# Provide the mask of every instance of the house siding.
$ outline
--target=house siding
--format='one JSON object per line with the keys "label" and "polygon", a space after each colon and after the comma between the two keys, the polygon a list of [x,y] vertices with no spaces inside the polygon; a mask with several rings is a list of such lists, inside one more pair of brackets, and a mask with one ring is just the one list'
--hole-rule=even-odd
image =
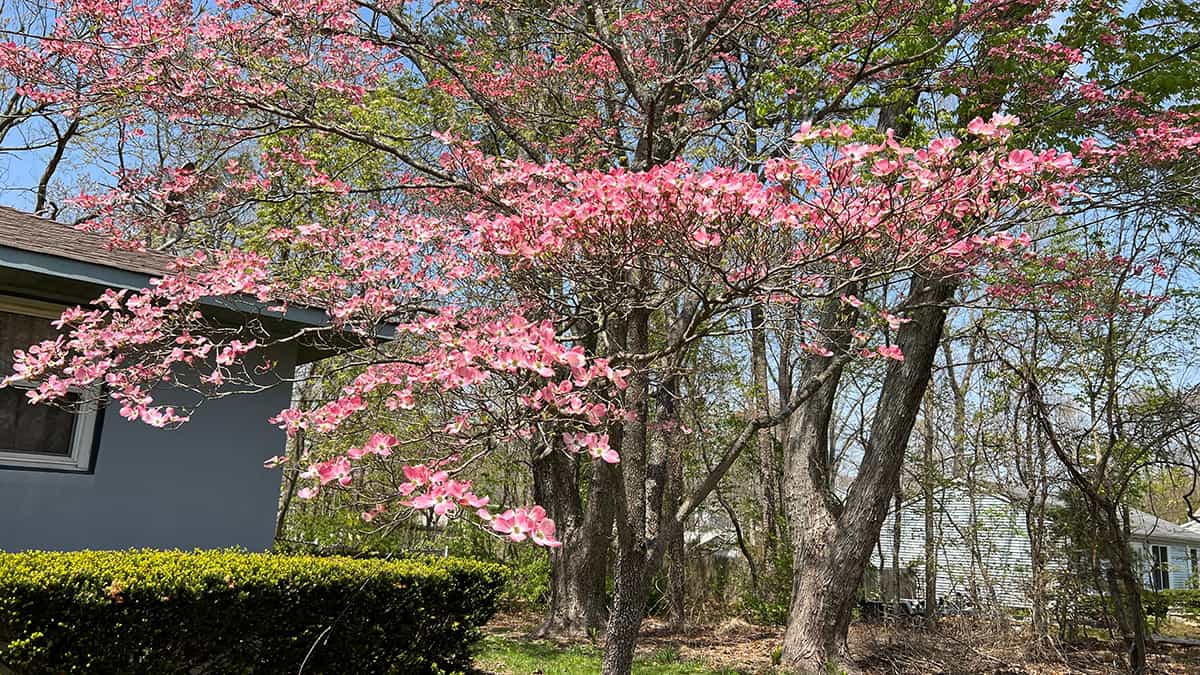
{"label": "house siding", "polygon": [[[266,421],[290,404],[290,387],[281,385],[250,395],[238,395],[206,401],[180,429],[164,430],[122,419],[115,405],[104,410],[93,470],[88,474],[0,469],[0,550],[50,549],[193,548],[241,547],[261,551],[271,547],[281,479],[279,471],[263,469],[262,461],[284,450],[285,436]],[[277,376],[288,378],[295,369],[295,348],[272,352]]]}
{"label": "house siding", "polygon": [[[1004,498],[988,494],[977,494],[973,500],[963,488],[947,488],[935,494],[934,537],[937,554],[937,591],[940,597],[960,592],[994,605],[1012,607],[1029,607],[1031,588],[1031,550],[1022,507]],[[918,498],[904,504],[901,510],[900,568],[909,570],[914,580],[913,595],[916,600],[924,598],[925,532],[924,501]],[[1145,585],[1153,588],[1150,566],[1152,544],[1168,546],[1169,582],[1171,588],[1190,588],[1195,582],[1190,568],[1189,547],[1200,548],[1200,541],[1191,543],[1175,541],[1152,533],[1132,541]],[[890,511],[881,530],[878,546],[872,555],[871,564],[885,572],[892,567],[894,514]],[[1064,561],[1052,557],[1047,563],[1048,571],[1063,570]],[[969,533],[977,531],[978,555],[972,555]]]}
{"label": "house siding", "polygon": [[[972,509],[972,501],[965,491],[945,490],[935,494],[934,538],[937,555],[937,591],[940,596],[961,593],[1007,606],[1028,606],[1031,553],[1023,516],[1006,501],[990,495],[977,495]],[[920,499],[906,503],[901,510],[900,567],[912,570],[916,580],[916,598],[924,598],[925,533],[924,503]],[[879,545],[873,555],[872,564],[886,570],[892,565],[894,514],[890,512],[881,532]],[[977,532],[978,554],[973,556],[970,544],[972,530]]]}
{"label": "house siding", "polygon": [[1153,588],[1153,578],[1151,572],[1151,546],[1166,546],[1168,550],[1168,570],[1170,589],[1176,589],[1195,588],[1196,584],[1192,574],[1189,553],[1189,548],[1200,548],[1200,544],[1179,544],[1149,539],[1134,544],[1135,550],[1138,554],[1138,560],[1144,585],[1149,588]]}

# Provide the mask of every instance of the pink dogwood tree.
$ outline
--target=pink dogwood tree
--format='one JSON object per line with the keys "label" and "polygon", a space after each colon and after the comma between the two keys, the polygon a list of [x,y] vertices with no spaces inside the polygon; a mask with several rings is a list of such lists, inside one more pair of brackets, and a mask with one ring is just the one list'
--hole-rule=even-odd
{"label": "pink dogwood tree", "polygon": [[[218,397],[267,386],[270,350],[280,343],[353,340],[349,380],[334,399],[312,409],[285,409],[272,421],[291,433],[330,434],[345,426],[391,428],[304,468],[301,497],[354,484],[365,468],[384,462],[402,467],[404,482],[393,494],[379,494],[366,519],[401,507],[472,519],[498,536],[552,547],[563,625],[581,627],[600,620],[594,597],[616,526],[615,601],[606,624],[605,672],[628,673],[650,581],[670,543],[761,429],[785,425],[785,490],[798,578],[783,659],[790,665],[817,668],[843,654],[851,599],[890,497],[949,305],[965,282],[1010,273],[997,290],[1020,302],[1036,290],[1016,274],[1030,259],[1031,238],[1052,230],[1095,195],[1080,190],[1129,157],[1170,164],[1200,144],[1193,117],[1114,102],[1073,81],[1115,140],[1082,143],[1074,156],[1036,138],[1050,124],[1000,111],[1049,101],[1055,90],[1010,75],[1004,65],[1024,57],[1067,78],[1075,53],[1031,38],[1052,19],[1055,8],[990,0],[962,6],[945,3],[642,2],[612,3],[264,1],[61,0],[50,35],[0,46],[0,67],[26,83],[23,95],[74,116],[101,109],[121,117],[120,156],[153,142],[144,129],[166,130],[205,150],[204,162],[121,166],[110,184],[73,200],[86,228],[112,235],[115,245],[164,247],[178,256],[172,273],[140,292],[113,292],[61,317],[62,337],[17,354],[15,377],[41,382],[30,398],[50,401],[73,387],[101,384],[125,417],[161,427],[186,423],[191,410],[159,401],[171,385]],[[720,449],[717,463],[687,495],[671,467],[682,461],[670,451],[680,419],[670,399],[697,343],[739,331],[737,317],[762,306],[787,315],[799,366],[789,387]],[[869,358],[887,364],[869,452],[848,497],[833,497],[826,460],[828,416],[847,364]],[[221,327],[201,310],[211,298],[256,302],[285,314],[296,306],[322,308],[330,326],[279,337],[252,326]],[[494,504],[470,483],[478,458],[496,452],[528,452],[542,504]],[[919,96],[952,92],[957,106],[946,130],[919,110]],[[575,473],[582,460],[594,467],[586,505]],[[263,218],[277,204],[296,205],[286,218]],[[992,33],[1021,35],[1003,47],[990,44]]]}

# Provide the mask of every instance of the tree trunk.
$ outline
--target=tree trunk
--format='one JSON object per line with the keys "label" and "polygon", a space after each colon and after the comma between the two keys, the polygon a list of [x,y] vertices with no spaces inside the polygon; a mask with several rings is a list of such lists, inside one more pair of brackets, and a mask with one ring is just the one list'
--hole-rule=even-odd
{"label": "tree trunk", "polygon": [[[1110,579],[1113,599],[1120,627],[1128,648],[1128,664],[1130,672],[1138,675],[1147,672],[1147,637],[1144,609],[1141,600],[1141,583],[1135,572],[1129,544],[1128,510],[1123,511],[1119,493],[1114,499],[1112,489],[1104,489],[1109,478],[1105,474],[1103,461],[1088,474],[1073,462],[1075,458],[1059,439],[1054,427],[1050,411],[1033,379],[1024,374],[1037,420],[1051,449],[1067,471],[1072,484],[1080,491],[1088,507],[1090,517],[1099,530],[1100,547],[1109,560],[1115,579]],[[1096,450],[1102,458],[1111,457],[1114,450],[1111,439],[1106,450]],[[1114,382],[1107,385],[1110,393],[1118,390]]]}
{"label": "tree trunk", "polygon": [[[632,370],[624,395],[623,406],[627,413],[621,423],[613,426],[610,441],[618,443],[621,460],[616,466],[616,504],[617,558],[615,568],[613,607],[607,625],[602,668],[604,675],[624,675],[630,672],[649,586],[668,549],[675,547],[677,559],[682,560],[683,482],[683,440],[678,429],[677,401],[685,351],[680,351],[664,369],[662,381],[656,392],[663,427],[672,430],[652,449],[650,442],[650,374],[645,368]],[[623,351],[628,354],[646,354],[650,348],[650,309],[646,303],[634,303],[623,323]],[[668,330],[666,343],[677,344],[691,323],[700,304],[700,297],[692,296],[683,300]],[[636,267],[629,274],[630,285],[645,291],[650,285],[644,269]],[[720,473],[710,478],[719,480]]]}
{"label": "tree trunk", "polygon": [[[978,502],[978,486],[973,467],[968,474],[967,481],[969,512],[968,531],[965,537],[970,553],[969,595],[973,606],[979,607],[983,597],[978,580],[982,577],[979,537],[980,524]],[[973,461],[972,467],[976,465]]]}
{"label": "tree trunk", "polygon": [[1107,551],[1120,592],[1113,595],[1119,622],[1127,648],[1129,672],[1133,675],[1142,675],[1147,672],[1147,637],[1145,613],[1141,600],[1142,585],[1135,572],[1125,527],[1115,504],[1104,504],[1102,516],[1109,534],[1105,538]]}
{"label": "tree trunk", "polygon": [[631,672],[635,648],[644,612],[647,590],[645,575],[644,545],[635,546],[631,550],[621,551],[617,561],[614,589],[614,604],[608,620],[602,664],[602,675],[627,675]]}
{"label": "tree trunk", "polygon": [[[668,616],[669,624],[673,630],[680,630],[686,625],[685,550],[684,532],[682,527],[672,528],[662,534],[666,539],[666,553],[669,563],[667,571],[669,607]],[[682,434],[676,426],[668,436],[667,463],[666,470],[668,474],[664,504],[664,512],[671,514],[676,513],[683,499],[684,479],[683,468]],[[673,421],[678,425],[678,418]]]}
{"label": "tree trunk", "polygon": [[533,634],[538,637],[591,637],[602,631],[606,618],[605,585],[613,514],[611,489],[612,471],[606,466],[593,465],[594,470],[586,512],[581,499],[579,479],[580,460],[554,448],[549,453],[539,452],[541,446],[536,446],[532,460],[535,498],[547,511],[559,527],[558,535],[563,545],[550,551],[551,570],[548,607],[543,621]]}
{"label": "tree trunk", "polygon": [[672,630],[679,631],[686,627],[687,622],[686,615],[685,554],[686,556],[682,529],[672,539],[668,547],[669,564],[668,569],[668,587],[669,604],[668,621]]}
{"label": "tree trunk", "polygon": [[827,431],[836,392],[836,381],[793,417],[787,447],[789,514],[797,525],[792,536],[796,563],[793,598],[781,659],[789,667],[815,672],[847,665],[847,634],[851,611],[866,564],[888,510],[888,502],[898,487],[903,457],[931,372],[946,316],[944,304],[956,289],[953,281],[916,276],[913,280],[904,311],[911,320],[896,333],[905,360],[889,364],[858,473],[842,503],[830,488]]}
{"label": "tree trunk", "polygon": [[903,520],[902,510],[903,506],[902,490],[897,486],[893,500],[893,508],[894,514],[893,521],[892,544],[893,604],[893,617],[898,619],[901,615],[901,603],[902,599],[901,580],[901,567],[900,563]]}
{"label": "tree trunk", "polygon": [[[758,548],[761,561],[760,569],[770,577],[777,557],[776,550],[780,537],[778,521],[780,498],[775,488],[779,481],[779,467],[776,457],[773,430],[762,429],[757,432],[756,444],[756,466],[758,473],[758,491],[761,529]],[[767,358],[765,312],[763,306],[755,303],[750,309],[752,382],[753,388],[750,417],[769,416],[771,412]]]}
{"label": "tree trunk", "polygon": [[284,469],[285,475],[284,488],[277,516],[273,539],[277,543],[284,539],[286,534],[287,520],[291,505],[295,495],[299,476],[302,472],[301,465],[305,444],[305,430],[302,428],[297,430],[295,435],[291,440],[291,461]]}
{"label": "tree trunk", "polygon": [[1036,450],[1031,475],[1033,479],[1028,502],[1026,520],[1031,552],[1031,626],[1036,640],[1041,641],[1049,635],[1048,582],[1047,564],[1049,556],[1047,549],[1048,530],[1046,520],[1046,506],[1049,495],[1045,441],[1037,432],[1035,423],[1030,419],[1027,423],[1026,444],[1032,443]]}
{"label": "tree trunk", "polygon": [[[829,466],[829,428],[838,385],[844,371],[839,366],[830,378],[787,421],[785,431],[785,471],[784,496],[789,522],[790,542],[793,548],[793,586],[781,662],[788,666],[811,666],[813,671],[821,671],[830,658],[844,656],[847,652],[844,635],[837,622],[853,596],[840,582],[836,525],[842,506],[833,493],[834,468]],[[841,352],[850,348],[852,330],[857,321],[857,312],[847,311],[836,299],[830,299],[822,313],[820,328],[828,338],[830,351]],[[830,364],[832,358],[813,355],[804,361],[801,381],[807,381]],[[823,598],[823,603],[813,603],[812,598]]]}
{"label": "tree trunk", "polygon": [[594,637],[602,631],[607,617],[605,590],[607,551],[596,551],[581,527],[561,537],[563,546],[550,552],[551,564],[549,605],[543,620],[532,636],[543,638]]}
{"label": "tree trunk", "polygon": [[[273,540],[278,542],[285,538],[287,531],[287,521],[297,488],[298,479],[303,470],[301,466],[307,452],[305,430],[301,427],[290,440],[290,460],[283,468],[285,478],[275,526]],[[313,364],[298,366],[295,375],[298,383],[292,392],[291,407],[305,410],[309,407],[305,397],[311,388],[309,378],[312,374]]]}
{"label": "tree trunk", "polygon": [[[620,473],[616,503],[617,555],[614,584],[614,601],[607,625],[602,666],[603,675],[628,675],[631,671],[635,647],[645,607],[649,565],[647,533],[647,507],[649,503],[647,485],[649,386],[649,375],[643,370],[635,370],[629,378],[623,405],[631,414],[620,428],[621,461],[616,465]],[[625,351],[635,354],[645,353],[649,344],[649,311],[642,306],[630,310],[625,332]],[[642,285],[637,277],[640,272],[635,270],[633,282],[637,287]]]}
{"label": "tree trunk", "polygon": [[814,508],[814,518],[808,519],[806,526],[810,528],[797,568],[803,571],[794,576],[793,593],[782,651],[782,664],[805,672],[824,673],[829,665],[848,661],[847,633],[858,582],[846,583],[846,569],[854,563],[847,558],[851,547],[845,546],[838,535],[836,519],[825,508]]}
{"label": "tree trunk", "polygon": [[938,603],[937,574],[938,570],[937,549],[937,539],[935,535],[935,505],[934,494],[937,471],[934,462],[935,436],[933,421],[934,403],[931,390],[926,394],[924,412],[922,486],[924,505],[924,583],[925,620],[928,625],[933,626],[938,621]]}
{"label": "tree trunk", "polygon": [[[682,375],[677,369],[667,375],[660,385],[658,394],[659,418],[665,433],[662,443],[664,447],[660,456],[665,480],[662,496],[658,498],[658,513],[647,513],[648,525],[652,525],[652,535],[664,538],[667,562],[667,620],[675,632],[683,628],[686,622],[685,604],[683,527],[673,527],[674,517],[683,501],[683,453],[685,438],[679,413],[679,401],[682,394]],[[685,305],[679,315],[687,317],[695,311],[695,307]],[[654,510],[656,496],[652,489],[649,510]]]}

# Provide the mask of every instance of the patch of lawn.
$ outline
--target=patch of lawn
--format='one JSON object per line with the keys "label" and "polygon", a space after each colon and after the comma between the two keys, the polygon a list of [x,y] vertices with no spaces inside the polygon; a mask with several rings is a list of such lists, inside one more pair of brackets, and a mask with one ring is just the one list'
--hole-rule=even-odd
{"label": "patch of lawn", "polygon": [[[489,636],[484,639],[480,650],[474,660],[474,666],[480,671],[497,675],[592,675],[600,670],[601,650],[593,646],[577,646],[561,647],[545,641],[520,641]],[[731,675],[734,671],[713,670],[695,663],[679,662],[678,652],[673,649],[664,649],[635,660],[632,672],[638,675]]]}

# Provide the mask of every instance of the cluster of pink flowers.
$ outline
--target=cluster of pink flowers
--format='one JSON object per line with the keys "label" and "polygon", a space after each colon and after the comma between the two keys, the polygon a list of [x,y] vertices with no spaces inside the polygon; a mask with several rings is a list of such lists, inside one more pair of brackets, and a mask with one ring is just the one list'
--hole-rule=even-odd
{"label": "cluster of pink flowers", "polygon": [[585,453],[595,459],[599,459],[611,464],[619,463],[620,459],[618,453],[610,447],[608,434],[601,434],[593,432],[583,433],[569,433],[564,433],[562,437],[567,450],[576,453]]}
{"label": "cluster of pink flowers", "polygon": [[540,506],[534,506],[506,510],[496,516],[483,509],[477,515],[485,521],[490,521],[493,530],[506,536],[514,542],[522,542],[528,538],[538,545],[549,547],[558,547],[562,544],[555,538],[556,526],[553,520],[547,517],[545,510]]}

